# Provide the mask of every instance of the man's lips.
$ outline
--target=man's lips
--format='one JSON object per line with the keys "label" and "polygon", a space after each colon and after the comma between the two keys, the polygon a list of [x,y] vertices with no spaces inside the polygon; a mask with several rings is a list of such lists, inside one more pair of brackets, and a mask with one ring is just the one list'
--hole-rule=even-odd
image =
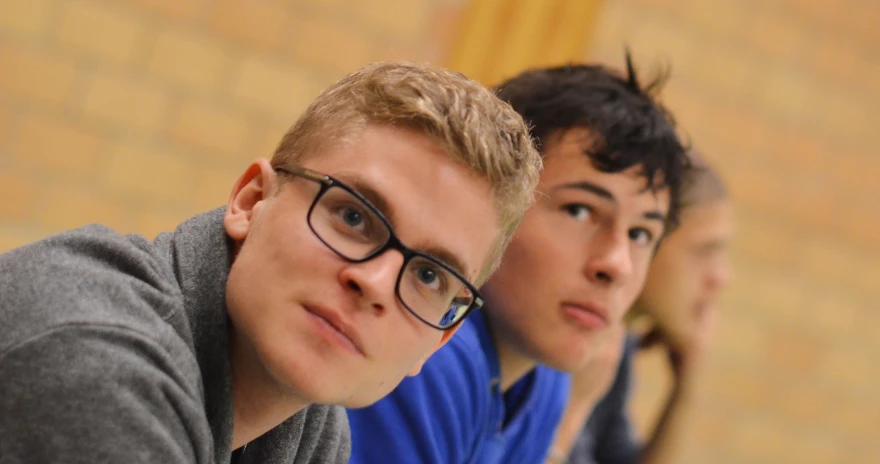
{"label": "man's lips", "polygon": [[356,352],[365,357],[365,354],[362,342],[358,332],[353,326],[345,321],[338,313],[326,308],[319,306],[303,305],[307,312],[319,319],[319,323],[325,325],[328,330],[332,332],[334,337],[341,343],[348,346],[351,350]]}
{"label": "man's lips", "polygon": [[605,308],[598,305],[587,303],[567,302],[563,302],[562,307],[564,313],[569,320],[588,329],[594,330],[601,329],[607,326],[609,322],[608,312]]}

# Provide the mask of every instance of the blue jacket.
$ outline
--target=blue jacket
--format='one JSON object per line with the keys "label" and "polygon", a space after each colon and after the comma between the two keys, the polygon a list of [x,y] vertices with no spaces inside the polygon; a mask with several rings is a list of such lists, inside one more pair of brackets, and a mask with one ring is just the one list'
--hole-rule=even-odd
{"label": "blue jacket", "polygon": [[539,366],[502,394],[500,387],[500,374],[498,357],[481,312],[470,316],[451,340],[428,360],[419,375],[405,379],[390,395],[370,407],[348,411],[353,440],[351,464],[467,464],[534,464],[543,462],[551,444],[556,427],[563,413],[569,390],[569,376],[544,366]]}

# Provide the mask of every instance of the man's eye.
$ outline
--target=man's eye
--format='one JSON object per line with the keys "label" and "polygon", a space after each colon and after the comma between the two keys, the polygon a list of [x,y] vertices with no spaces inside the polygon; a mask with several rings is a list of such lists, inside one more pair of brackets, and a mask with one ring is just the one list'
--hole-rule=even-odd
{"label": "man's eye", "polygon": [[639,245],[648,245],[652,243],[653,239],[653,234],[648,229],[642,228],[634,228],[629,230],[629,236],[631,240],[635,243]]}
{"label": "man's eye", "polygon": [[417,272],[417,276],[422,283],[430,286],[435,284],[437,280],[437,272],[433,269],[422,267]]}
{"label": "man's eye", "polygon": [[589,206],[582,204],[567,204],[563,206],[563,210],[577,221],[585,221],[591,216],[592,212],[591,208]]}
{"label": "man's eye", "polygon": [[421,285],[435,292],[442,293],[446,291],[448,285],[446,273],[436,266],[426,263],[425,263],[414,270],[416,278]]}
{"label": "man's eye", "polygon": [[344,222],[349,226],[353,227],[358,228],[363,225],[364,221],[364,216],[358,209],[350,208],[344,208],[340,213]]}

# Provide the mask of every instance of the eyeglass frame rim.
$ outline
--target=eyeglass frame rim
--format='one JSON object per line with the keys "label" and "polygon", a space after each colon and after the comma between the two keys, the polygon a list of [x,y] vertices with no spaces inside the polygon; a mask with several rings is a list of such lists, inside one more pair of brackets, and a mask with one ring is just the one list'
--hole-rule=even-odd
{"label": "eyeglass frame rim", "polygon": [[[297,165],[280,165],[272,167],[275,171],[312,181],[320,184],[320,189],[313,200],[307,213],[306,222],[313,234],[328,248],[342,258],[351,263],[363,263],[380,255],[390,249],[398,250],[404,257],[395,285],[395,293],[397,298],[408,311],[422,322],[438,330],[446,331],[461,323],[472,311],[482,308],[484,300],[476,286],[460,273],[445,262],[429,254],[410,248],[403,244],[397,235],[392,225],[381,211],[366,198],[352,187],[330,175],[325,174]],[[331,187],[338,187],[351,194],[364,203],[382,222],[390,234],[385,243],[358,260],[343,254],[330,244],[316,231],[311,223],[312,212],[320,199]],[[403,276],[404,270],[412,258],[417,256],[424,258],[439,265],[451,273],[465,284],[473,296],[473,301],[459,318],[449,325],[443,326],[430,322],[420,315],[408,305],[400,295],[400,283]]]}

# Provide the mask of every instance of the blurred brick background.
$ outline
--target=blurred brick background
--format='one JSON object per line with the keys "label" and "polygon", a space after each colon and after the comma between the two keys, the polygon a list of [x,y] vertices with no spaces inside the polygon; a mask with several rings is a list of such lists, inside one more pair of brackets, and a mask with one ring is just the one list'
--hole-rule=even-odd
{"label": "blurred brick background", "polygon": [[[880,363],[880,309],[880,132],[874,126],[880,119],[880,2],[865,0],[820,1],[810,0],[607,0],[587,55],[621,66],[622,43],[628,42],[646,71],[656,62],[671,62],[673,74],[665,99],[692,140],[718,165],[731,184],[738,211],[738,235],[732,250],[736,277],[722,304],[722,321],[700,403],[687,463],[880,463]],[[657,393],[665,386],[662,355],[642,361],[637,410],[644,419],[656,406]]]}
{"label": "blurred brick background", "polygon": [[[591,33],[581,55],[621,66],[623,44],[628,42],[644,72],[657,62],[671,62],[674,74],[665,98],[687,132],[728,177],[737,203],[739,231],[733,250],[737,278],[723,303],[723,316],[685,463],[874,463],[880,454],[875,435],[880,428],[880,369],[874,360],[880,352],[880,311],[874,308],[880,296],[880,135],[871,125],[880,118],[880,3],[867,0],[604,0],[594,21],[583,19]],[[443,64],[447,59],[472,3],[492,4],[499,22],[527,18],[540,0],[509,0],[505,5],[520,12],[512,15],[493,0],[0,0],[0,251],[88,222],[103,222],[119,230],[151,236],[200,211],[224,204],[232,183],[253,158],[270,155],[282,133],[320,90],[357,67],[380,58],[406,58]],[[642,358],[635,411],[643,431],[666,384],[661,356]],[[515,43],[533,53],[529,29],[518,40],[498,42],[496,48]],[[542,31],[556,31],[553,15],[547,15]],[[574,7],[579,0],[546,0]],[[500,53],[508,66],[516,53]],[[520,27],[503,27],[503,33],[516,34]]]}
{"label": "blurred brick background", "polygon": [[438,63],[442,59],[450,32],[449,22],[458,15],[465,1],[451,0],[396,1],[392,0],[89,0],[0,0],[0,250],[5,250],[58,231],[92,222],[103,222],[119,230],[151,236],[200,211],[224,204],[235,179],[255,157],[269,157],[286,129],[319,92],[346,73],[379,59],[404,58]]}

